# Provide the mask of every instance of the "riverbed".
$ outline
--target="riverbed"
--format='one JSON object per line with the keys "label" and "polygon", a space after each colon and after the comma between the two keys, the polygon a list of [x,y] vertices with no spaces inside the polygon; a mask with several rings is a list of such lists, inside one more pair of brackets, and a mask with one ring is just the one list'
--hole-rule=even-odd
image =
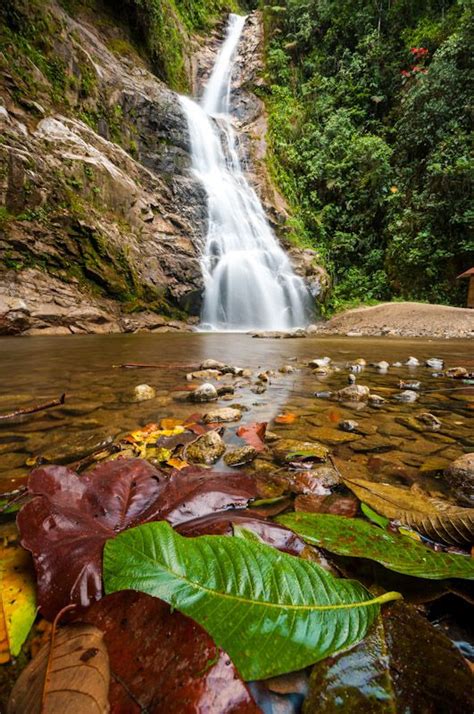
{"label": "riverbed", "polygon": [[[189,400],[189,389],[200,382],[188,382],[185,376],[209,358],[252,370],[252,378],[237,381],[229,375],[223,381],[236,384],[235,394],[217,402],[219,407],[237,403],[245,408],[241,423],[264,421],[281,436],[321,441],[341,458],[355,462],[373,478],[393,479],[410,484],[415,481],[425,488],[449,492],[449,486],[442,477],[442,469],[461,454],[474,450],[474,387],[456,380],[432,376],[435,370],[423,366],[426,359],[439,356],[447,367],[462,366],[473,369],[472,342],[461,340],[444,341],[385,338],[354,338],[256,339],[244,334],[220,333],[106,335],[9,338],[0,339],[0,414],[66,395],[65,405],[0,423],[0,478],[5,492],[20,484],[33,465],[44,463],[73,463],[106,442],[119,437],[134,429],[164,417],[185,417],[197,409]],[[386,400],[375,408],[364,403],[340,404],[324,396],[347,385],[350,364],[362,357],[368,364],[355,378]],[[435,432],[414,430],[407,420],[418,412],[431,412],[442,421],[442,429]],[[413,403],[398,402],[399,381],[420,381],[419,398]],[[343,420],[355,419],[367,433],[363,439],[346,440],[336,425]],[[307,361],[328,356],[336,369],[327,376],[314,375]],[[133,402],[134,386],[145,383],[155,388],[156,398],[138,403]],[[292,424],[276,425],[271,422],[277,414],[289,412],[298,415]],[[382,360],[403,365],[381,373],[371,365]],[[260,395],[258,373],[274,370]],[[228,425],[224,439],[234,441],[236,425]],[[420,361],[420,367],[409,367],[403,364],[411,355]],[[137,362],[151,367],[122,367]],[[294,371],[284,374],[278,371],[286,365]],[[373,459],[375,453],[383,453],[383,458]],[[201,412],[209,405],[198,405]]]}

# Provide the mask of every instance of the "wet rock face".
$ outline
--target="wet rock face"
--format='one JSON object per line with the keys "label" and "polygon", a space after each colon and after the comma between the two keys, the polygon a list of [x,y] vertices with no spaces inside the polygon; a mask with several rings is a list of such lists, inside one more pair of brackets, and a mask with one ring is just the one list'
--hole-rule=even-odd
{"label": "wet rock face", "polygon": [[[91,17],[72,19],[55,2],[31,7],[31,23],[36,19],[35,13],[47,13],[55,48],[48,60],[60,60],[65,86],[53,86],[18,43],[10,75],[0,74],[0,132],[5,139],[0,146],[0,203],[6,215],[0,226],[0,334],[20,334],[28,330],[82,331],[81,320],[68,320],[68,312],[85,311],[86,331],[131,331],[141,328],[140,310],[171,317],[199,314],[202,289],[200,248],[206,228],[206,196],[190,171],[189,136],[178,96],[147,70],[138,54],[128,57],[111,52],[108,46],[119,30],[111,20],[90,26]],[[16,67],[24,65],[35,80],[26,85]],[[38,290],[34,290],[35,274],[40,273]]]}

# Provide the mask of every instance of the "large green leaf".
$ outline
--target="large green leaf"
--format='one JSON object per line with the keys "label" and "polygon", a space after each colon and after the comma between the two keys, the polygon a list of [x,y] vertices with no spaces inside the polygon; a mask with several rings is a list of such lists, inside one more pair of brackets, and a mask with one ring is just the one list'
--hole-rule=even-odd
{"label": "large green leaf", "polygon": [[291,513],[277,518],[278,522],[292,530],[309,543],[341,555],[374,560],[388,568],[397,572],[418,577],[433,579],[455,578],[474,579],[474,560],[467,556],[448,553],[436,552],[415,541],[410,538],[386,531],[363,520],[325,514]]}
{"label": "large green leaf", "polygon": [[230,656],[244,679],[260,679],[299,669],[355,644],[363,638],[379,612],[380,604],[401,597],[398,593],[388,593],[375,598],[358,582],[335,578],[315,564],[283,553],[253,540],[223,536],[181,537],[165,522],[144,525],[124,532],[106,543],[104,551],[104,581],[107,594],[122,589],[138,590],[160,598],[199,623]]}

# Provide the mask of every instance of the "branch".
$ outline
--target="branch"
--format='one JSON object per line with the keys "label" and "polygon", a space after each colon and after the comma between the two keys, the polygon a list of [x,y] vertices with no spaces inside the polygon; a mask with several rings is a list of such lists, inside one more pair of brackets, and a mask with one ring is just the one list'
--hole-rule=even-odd
{"label": "branch", "polygon": [[64,393],[59,397],[61,398],[42,404],[36,405],[31,407],[21,408],[13,412],[6,414],[0,415],[0,421],[12,419],[20,416],[34,413],[58,406],[65,404],[66,394]]}

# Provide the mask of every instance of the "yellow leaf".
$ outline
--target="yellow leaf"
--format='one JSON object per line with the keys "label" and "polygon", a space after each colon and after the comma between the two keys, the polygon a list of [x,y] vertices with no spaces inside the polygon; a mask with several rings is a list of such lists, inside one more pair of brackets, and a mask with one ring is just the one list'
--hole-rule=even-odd
{"label": "yellow leaf", "polygon": [[36,617],[35,581],[31,561],[30,554],[17,543],[11,541],[16,535],[16,529],[13,523],[2,528],[0,535],[5,537],[0,544],[0,663],[8,662],[10,658],[18,655]]}
{"label": "yellow leaf", "polygon": [[179,470],[183,469],[189,466],[188,462],[178,458],[172,458],[168,459],[167,464]]}

